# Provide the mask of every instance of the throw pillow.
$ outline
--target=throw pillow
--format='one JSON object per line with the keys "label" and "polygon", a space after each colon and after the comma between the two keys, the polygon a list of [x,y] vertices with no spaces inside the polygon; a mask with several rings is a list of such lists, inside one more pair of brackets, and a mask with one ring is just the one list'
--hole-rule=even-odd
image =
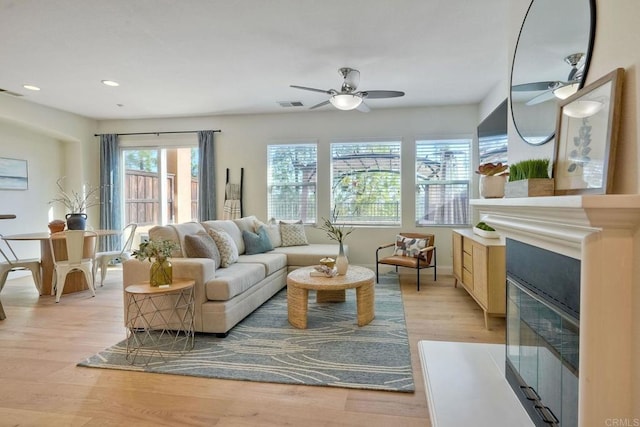
{"label": "throw pillow", "polygon": [[281,246],[294,246],[307,245],[309,244],[305,233],[304,226],[301,221],[297,223],[287,223],[280,221],[280,231],[282,243]]}
{"label": "throw pillow", "polygon": [[185,236],[184,241],[184,247],[187,257],[192,258],[209,258],[214,260],[215,268],[219,268],[221,263],[221,256],[216,243],[210,235],[204,232],[198,232],[200,233]]}
{"label": "throw pillow", "polygon": [[429,239],[419,238],[413,238],[397,235],[395,244],[394,255],[405,256],[411,257],[418,258],[421,250],[428,246]]}
{"label": "throw pillow", "polygon": [[263,253],[272,250],[273,248],[266,230],[263,226],[259,226],[257,234],[249,231],[243,230],[243,238],[245,245],[245,254],[249,255]]}
{"label": "throw pillow", "polygon": [[223,268],[229,267],[233,263],[237,262],[239,255],[238,250],[232,237],[227,232],[216,229],[209,229],[208,232],[215,242],[220,253],[221,258],[220,265]]}
{"label": "throw pillow", "polygon": [[258,220],[255,221],[255,230],[257,231],[260,227],[264,227],[269,237],[272,247],[274,248],[282,246],[282,242],[281,238],[280,227],[278,223],[273,219],[266,224]]}

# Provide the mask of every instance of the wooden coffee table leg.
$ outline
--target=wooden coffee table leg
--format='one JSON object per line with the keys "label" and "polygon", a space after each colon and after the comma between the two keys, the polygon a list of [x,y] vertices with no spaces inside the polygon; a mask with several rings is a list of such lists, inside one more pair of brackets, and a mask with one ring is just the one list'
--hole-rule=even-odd
{"label": "wooden coffee table leg", "polygon": [[288,319],[290,324],[295,327],[301,329],[307,329],[308,295],[309,290],[299,288],[293,285],[288,285],[287,289],[288,311]]}
{"label": "wooden coffee table leg", "polygon": [[364,326],[370,323],[374,319],[375,315],[374,309],[375,303],[374,293],[375,294],[374,282],[368,284],[364,284],[356,288],[357,310],[358,326]]}

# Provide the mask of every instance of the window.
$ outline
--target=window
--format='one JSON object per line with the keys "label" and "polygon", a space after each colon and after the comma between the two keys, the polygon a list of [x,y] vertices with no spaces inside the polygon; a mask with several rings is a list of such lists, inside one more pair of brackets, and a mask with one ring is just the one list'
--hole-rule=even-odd
{"label": "window", "polygon": [[471,139],[452,139],[450,140],[428,140],[416,141],[416,222],[417,226],[438,225],[469,225],[469,187],[471,163],[470,158]]}
{"label": "window", "polygon": [[198,148],[188,147],[159,149],[155,148],[125,148],[123,152],[125,171],[125,223],[135,222],[140,225],[162,224],[183,222],[197,220]]}
{"label": "window", "polygon": [[401,145],[400,141],[380,141],[382,142],[338,143],[331,144],[332,209],[336,213],[338,221],[349,224],[384,225],[399,225],[401,221],[401,214],[400,153]]}
{"label": "window", "polygon": [[316,189],[317,167],[317,149],[316,144],[289,144],[287,145],[269,145],[267,150],[268,164],[267,178],[268,194],[268,217],[286,220],[300,220],[304,223],[316,223]]}

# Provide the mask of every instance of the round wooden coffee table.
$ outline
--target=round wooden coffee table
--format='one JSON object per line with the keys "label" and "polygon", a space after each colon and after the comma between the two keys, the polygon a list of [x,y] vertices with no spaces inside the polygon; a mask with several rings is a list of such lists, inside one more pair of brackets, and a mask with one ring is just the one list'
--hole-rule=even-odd
{"label": "round wooden coffee table", "polygon": [[288,274],[287,279],[288,317],[290,324],[297,328],[306,329],[307,325],[308,297],[309,290],[317,291],[317,302],[345,302],[345,289],[356,289],[357,309],[357,326],[364,326],[371,322],[375,316],[374,307],[375,302],[374,291],[375,276],[372,270],[358,266],[350,266],[345,276],[323,277],[309,276],[314,267],[306,267],[297,269]]}

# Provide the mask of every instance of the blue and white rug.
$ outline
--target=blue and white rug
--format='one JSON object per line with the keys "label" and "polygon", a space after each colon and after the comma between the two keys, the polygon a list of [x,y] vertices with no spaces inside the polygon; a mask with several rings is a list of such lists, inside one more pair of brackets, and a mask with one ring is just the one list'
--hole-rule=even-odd
{"label": "blue and white rug", "polygon": [[155,358],[145,367],[131,365],[126,359],[126,341],[121,342],[79,363],[80,366],[251,381],[411,392],[415,391],[402,299],[396,275],[392,273],[381,277],[375,289],[375,319],[364,327],[357,327],[355,290],[348,290],[345,303],[315,303],[315,292],[309,292],[308,329],[297,329],[288,324],[286,289],[280,292],[231,330],[227,338],[218,338],[210,334],[196,334],[194,349],[182,356]]}

